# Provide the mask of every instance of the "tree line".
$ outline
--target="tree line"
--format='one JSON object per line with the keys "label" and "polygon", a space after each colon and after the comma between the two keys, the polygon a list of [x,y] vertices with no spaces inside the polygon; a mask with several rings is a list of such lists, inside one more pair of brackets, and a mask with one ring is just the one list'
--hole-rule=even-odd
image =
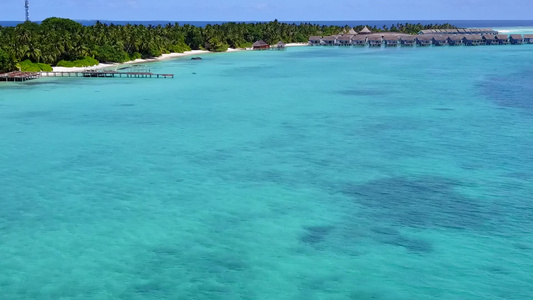
{"label": "tree line", "polygon": [[[101,62],[122,62],[139,58],[157,57],[166,53],[203,49],[216,52],[226,51],[229,47],[236,48],[250,47],[256,40],[263,40],[271,45],[281,40],[287,43],[298,42],[307,42],[310,36],[323,36],[347,32],[352,27],[324,26],[309,23],[295,24],[280,23],[276,20],[268,23],[237,23],[233,22],[197,27],[191,25],[169,24],[164,26],[120,25],[97,23],[92,26],[84,26],[72,20],[54,17],[45,20],[40,23],[26,22],[13,27],[0,27],[0,71],[9,71],[24,68],[42,69],[47,65],[73,66]],[[415,34],[424,29],[439,29],[456,28],[449,24],[437,25],[405,24],[393,24],[390,29],[386,26],[381,28],[369,27],[372,31],[391,31]],[[356,26],[353,30],[360,31],[365,26]]]}

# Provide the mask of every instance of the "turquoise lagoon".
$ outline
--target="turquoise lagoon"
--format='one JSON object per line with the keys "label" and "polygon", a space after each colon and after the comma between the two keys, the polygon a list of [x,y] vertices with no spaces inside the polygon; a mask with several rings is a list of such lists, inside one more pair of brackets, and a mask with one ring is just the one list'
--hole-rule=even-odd
{"label": "turquoise lagoon", "polygon": [[533,287],[533,45],[508,46],[384,49],[298,47],[282,51],[250,52],[203,55],[204,61],[174,60],[149,65],[153,72],[177,74],[175,79],[42,79],[22,84],[0,84],[0,290],[2,299],[523,299],[532,299]]}

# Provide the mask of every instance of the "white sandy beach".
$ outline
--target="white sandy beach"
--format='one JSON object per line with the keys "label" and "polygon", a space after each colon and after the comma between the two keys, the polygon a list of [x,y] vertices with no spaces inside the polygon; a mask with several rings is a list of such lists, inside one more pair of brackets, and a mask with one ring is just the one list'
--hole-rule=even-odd
{"label": "white sandy beach", "polygon": [[[134,64],[138,64],[154,62],[172,59],[189,56],[212,53],[212,52],[204,50],[193,50],[191,51],[187,51],[183,53],[176,53],[164,54],[159,57],[155,58],[147,59],[138,59],[122,63],[117,63],[109,64],[101,63],[97,66],[83,67],[53,67],[53,72],[80,72],[88,70],[104,69],[109,68],[115,68],[123,65]],[[225,52],[233,52],[248,51],[253,50],[250,48],[242,49],[240,48],[238,49],[230,48]],[[290,47],[307,46],[307,43],[290,43],[285,46]],[[41,75],[46,77],[46,72]]]}

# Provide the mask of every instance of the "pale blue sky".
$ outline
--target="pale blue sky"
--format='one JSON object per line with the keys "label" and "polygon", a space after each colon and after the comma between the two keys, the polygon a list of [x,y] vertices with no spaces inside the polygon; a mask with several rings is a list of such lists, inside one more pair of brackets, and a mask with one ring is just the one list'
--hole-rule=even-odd
{"label": "pale blue sky", "polygon": [[[226,21],[230,20],[243,21],[251,20],[262,21],[277,19],[282,20],[418,20],[422,19],[441,20],[475,19],[480,20],[533,20],[533,0],[349,0],[261,0],[257,1],[249,0],[87,0],[31,0],[31,20],[40,20],[53,16],[77,19],[124,20],[172,20],[203,21],[207,20]],[[24,0],[0,0],[0,20],[24,20]]]}

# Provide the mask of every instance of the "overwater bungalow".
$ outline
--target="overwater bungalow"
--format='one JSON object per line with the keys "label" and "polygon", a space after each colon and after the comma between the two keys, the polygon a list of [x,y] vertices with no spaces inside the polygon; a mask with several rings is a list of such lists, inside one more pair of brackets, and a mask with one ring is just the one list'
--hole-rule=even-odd
{"label": "overwater bungalow", "polygon": [[416,44],[420,46],[429,46],[432,44],[433,36],[434,35],[422,35],[416,37]]}
{"label": "overwater bungalow", "polygon": [[382,40],[383,38],[383,43],[384,43],[386,47],[396,47],[398,44],[398,36],[394,35],[386,34],[388,35],[383,35]]}
{"label": "overwater bungalow", "polygon": [[411,46],[415,45],[416,39],[416,37],[414,36],[402,36],[399,38],[399,42],[401,46]]}
{"label": "overwater bungalow", "polygon": [[367,41],[367,36],[365,35],[355,35],[352,40],[352,44],[355,46],[365,46]]}
{"label": "overwater bungalow", "polygon": [[443,33],[448,34],[458,34],[458,30],[456,29],[445,29],[444,28]]}
{"label": "overwater bungalow", "polygon": [[337,39],[337,44],[341,46],[351,46],[353,42],[353,39],[354,35],[343,35]]}
{"label": "overwater bungalow", "polygon": [[525,34],[524,37],[524,43],[529,44],[533,44],[533,34]]}
{"label": "overwater bungalow", "polygon": [[270,45],[261,40],[256,42],[252,45],[253,50],[263,50],[270,49]]}
{"label": "overwater bungalow", "polygon": [[321,45],[322,43],[322,37],[318,36],[311,36],[309,39],[309,45],[315,46],[317,45]]}
{"label": "overwater bungalow", "polygon": [[366,26],[358,33],[361,34],[372,34],[372,31],[369,30],[367,26]]}
{"label": "overwater bungalow", "polygon": [[447,38],[448,40],[448,45],[453,46],[459,46],[463,45],[463,35],[452,35]]}
{"label": "overwater bungalow", "polygon": [[322,38],[322,41],[324,45],[332,46],[337,44],[337,38],[339,38],[335,35],[333,36],[327,36]]}
{"label": "overwater bungalow", "polygon": [[481,34],[487,34],[487,35],[489,34],[494,35],[498,34],[498,31],[491,29],[486,29],[482,30]]}
{"label": "overwater bungalow", "polygon": [[369,36],[367,39],[367,41],[370,47],[380,47],[382,44],[382,37],[378,35],[372,35],[374,36]]}
{"label": "overwater bungalow", "polygon": [[497,45],[498,43],[498,42],[495,35],[490,34],[488,35],[483,35],[482,38],[484,42],[484,44],[489,45]]}
{"label": "overwater bungalow", "polygon": [[498,34],[497,36],[496,34],[496,38],[497,40],[499,45],[505,45],[509,44],[509,37],[506,35],[502,34]]}
{"label": "overwater bungalow", "polygon": [[510,43],[513,45],[519,45],[523,44],[523,36],[520,34],[514,34],[510,36]]}
{"label": "overwater bungalow", "polygon": [[280,41],[278,43],[272,46],[273,49],[278,50],[285,50],[286,48],[286,44],[284,42]]}
{"label": "overwater bungalow", "polygon": [[448,40],[446,36],[444,35],[436,35],[432,37],[432,41],[433,45],[438,46],[443,46],[448,44]]}
{"label": "overwater bungalow", "polygon": [[482,45],[484,41],[481,35],[475,34],[471,34],[463,36],[463,45],[470,46],[475,46]]}

